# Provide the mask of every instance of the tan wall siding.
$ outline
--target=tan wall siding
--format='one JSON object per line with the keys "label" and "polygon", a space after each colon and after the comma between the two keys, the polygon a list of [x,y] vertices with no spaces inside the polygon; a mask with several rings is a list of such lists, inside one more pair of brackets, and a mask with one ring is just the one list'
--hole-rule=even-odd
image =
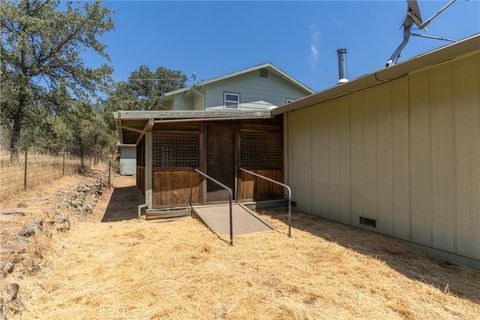
{"label": "tan wall siding", "polygon": [[293,190],[293,197],[299,209],[328,218],[359,226],[359,216],[377,219],[377,231],[403,239],[477,259],[480,258],[480,55],[477,53],[466,57],[411,74],[407,76],[333,100],[288,114],[288,180]]}

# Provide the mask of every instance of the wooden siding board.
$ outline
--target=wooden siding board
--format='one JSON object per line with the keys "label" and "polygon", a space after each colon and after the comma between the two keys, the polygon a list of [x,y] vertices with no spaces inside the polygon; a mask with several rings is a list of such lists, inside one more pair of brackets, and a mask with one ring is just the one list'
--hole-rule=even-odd
{"label": "wooden siding board", "polygon": [[328,184],[328,197],[327,218],[333,219],[338,216],[341,216],[340,209],[340,190],[339,186],[340,178],[340,164],[338,160],[339,158],[339,114],[338,107],[339,105],[338,100],[333,100],[328,104],[327,113],[327,117],[328,121],[327,125],[328,131]]}
{"label": "wooden siding board", "polygon": [[392,128],[391,95],[391,82],[375,87],[375,95],[377,119],[377,166],[378,170],[377,174],[378,192],[378,213],[377,228],[382,232],[389,234],[393,234],[393,161]]}
{"label": "wooden siding board", "polygon": [[412,240],[418,243],[426,245],[432,245],[432,236],[431,232],[432,216],[432,186],[431,163],[430,126],[430,114],[428,96],[428,71],[423,71],[410,76],[409,86],[410,98],[409,104],[410,112],[410,143],[411,157],[410,161],[411,171],[411,201],[412,219],[411,224],[412,236]]}
{"label": "wooden siding board", "polygon": [[153,172],[153,208],[157,209],[165,207],[177,207],[190,206],[190,204],[198,204],[202,203],[201,188],[201,179],[199,174],[190,170],[161,170]]}
{"label": "wooden siding board", "polygon": [[306,109],[292,113],[292,123],[298,123],[301,125],[295,125],[294,128],[295,133],[292,137],[290,158],[295,162],[295,171],[289,173],[292,182],[293,192],[293,198],[296,203],[299,210],[307,212],[312,212],[311,197],[312,188],[311,167],[311,111]]}
{"label": "wooden siding board", "polygon": [[322,108],[317,108],[311,111],[312,122],[316,125],[312,125],[311,132],[312,137],[316,137],[311,142],[312,147],[311,152],[311,159],[315,159],[311,169],[312,188],[312,194],[316,194],[311,198],[312,208],[312,213],[317,215],[326,216],[328,209],[328,188],[327,184],[328,174],[328,152],[329,154],[328,146],[326,142],[326,136],[324,133],[327,127],[328,121],[327,117],[327,106],[322,106]]}
{"label": "wooden siding board", "polygon": [[338,112],[338,126],[337,130],[339,147],[338,150],[338,158],[336,159],[339,164],[339,179],[338,186],[340,195],[339,196],[339,211],[340,221],[346,223],[352,223],[350,208],[350,97],[346,96],[339,99]]}
{"label": "wooden siding board", "polygon": [[457,253],[480,259],[480,227],[479,188],[480,174],[479,170],[480,154],[480,125],[478,85],[479,80],[478,61],[477,56],[471,56],[464,59],[454,62],[453,84],[455,123],[455,145],[457,204],[457,233]]}
{"label": "wooden siding board", "polygon": [[364,168],[366,196],[365,197],[365,211],[364,213],[367,218],[378,219],[378,195],[377,172],[378,167],[377,162],[377,115],[375,101],[375,94],[374,90],[369,90],[364,92],[363,93],[363,119],[364,151],[363,153],[365,166]]}
{"label": "wooden siding board", "polygon": [[393,226],[393,235],[405,240],[410,240],[410,183],[409,160],[409,121],[408,98],[408,77],[403,78],[392,81],[391,95],[392,125],[392,158],[393,200],[392,206]]}
{"label": "wooden siding board", "polygon": [[433,246],[441,248],[450,251],[454,251],[454,236],[455,210],[454,176],[453,165],[453,132],[452,113],[451,78],[450,73],[451,65],[441,65],[429,71],[429,103],[431,107],[431,128],[432,150],[432,185],[433,191],[432,226]]}
{"label": "wooden siding board", "polygon": [[359,91],[351,95],[351,106],[350,110],[351,116],[351,135],[350,139],[351,143],[351,216],[353,224],[358,226],[359,216],[364,216],[365,210],[365,193],[366,191],[364,187],[364,158],[363,153],[364,147],[363,124],[363,106],[362,95]]}

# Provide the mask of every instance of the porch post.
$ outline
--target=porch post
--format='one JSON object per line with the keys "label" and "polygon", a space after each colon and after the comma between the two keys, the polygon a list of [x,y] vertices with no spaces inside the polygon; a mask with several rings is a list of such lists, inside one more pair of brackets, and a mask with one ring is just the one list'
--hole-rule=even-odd
{"label": "porch post", "polygon": [[152,130],[145,132],[145,201],[148,209],[152,209],[152,173],[153,175],[152,166]]}

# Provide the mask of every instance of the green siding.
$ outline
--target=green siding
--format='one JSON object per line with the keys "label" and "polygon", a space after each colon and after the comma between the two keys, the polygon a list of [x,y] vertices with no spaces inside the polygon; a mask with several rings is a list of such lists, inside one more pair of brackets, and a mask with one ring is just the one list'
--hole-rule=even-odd
{"label": "green siding", "polygon": [[263,78],[259,76],[259,70],[255,70],[250,72],[208,84],[202,87],[200,93],[189,93],[188,98],[184,97],[185,92],[180,92],[174,96],[172,110],[191,110],[214,109],[224,109],[224,92],[232,92],[240,94],[240,109],[245,111],[252,110],[261,110],[266,109],[272,106],[280,106],[284,105],[287,99],[297,100],[309,94],[309,93],[269,70],[268,78]]}

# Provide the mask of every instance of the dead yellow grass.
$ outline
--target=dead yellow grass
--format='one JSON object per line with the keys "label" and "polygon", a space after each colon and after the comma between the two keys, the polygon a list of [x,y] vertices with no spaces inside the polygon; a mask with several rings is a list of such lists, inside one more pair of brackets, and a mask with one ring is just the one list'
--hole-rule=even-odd
{"label": "dead yellow grass", "polygon": [[[19,318],[26,319],[230,319],[388,319],[404,318],[411,319],[453,318],[464,319],[480,318],[480,273],[460,267],[442,264],[383,236],[297,214],[294,223],[294,237],[290,239],[283,233],[286,229],[283,215],[267,217],[280,231],[239,236],[235,237],[235,246],[231,247],[212,233],[197,220],[190,218],[162,222],[126,221],[111,223],[100,223],[96,221],[76,221],[71,232],[56,243],[54,251],[46,257],[46,266],[37,278],[20,284],[26,310]],[[96,211],[100,217],[107,203],[108,197]]]}
{"label": "dead yellow grass", "polygon": [[[27,187],[31,189],[42,184],[44,184],[60,178],[64,175],[69,176],[77,174],[81,167],[79,158],[66,157],[65,162],[65,173],[63,170],[63,156],[58,156],[35,154],[28,154],[27,165]],[[24,185],[25,161],[24,154],[20,154],[18,162],[10,162],[8,153],[0,152],[0,197],[3,198],[14,195],[18,192],[24,190]]]}

